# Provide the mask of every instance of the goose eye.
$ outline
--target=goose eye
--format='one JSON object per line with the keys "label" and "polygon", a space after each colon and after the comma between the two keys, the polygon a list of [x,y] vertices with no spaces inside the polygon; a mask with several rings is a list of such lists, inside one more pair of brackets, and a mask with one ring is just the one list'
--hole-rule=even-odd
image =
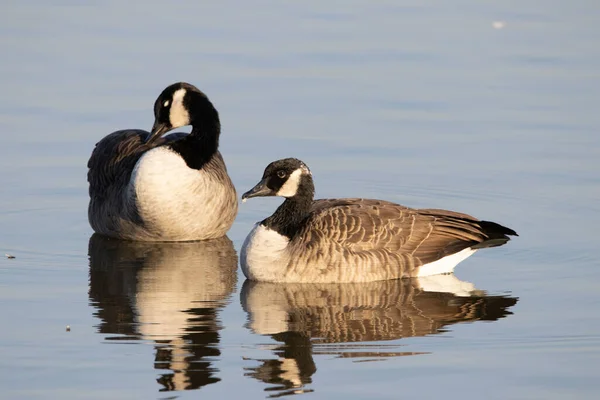
{"label": "goose eye", "polygon": [[168,107],[170,103],[170,102],[171,101],[167,100],[163,103],[163,107]]}
{"label": "goose eye", "polygon": [[285,178],[286,176],[286,172],[282,170],[278,170],[280,171],[277,171],[277,176],[280,178]]}

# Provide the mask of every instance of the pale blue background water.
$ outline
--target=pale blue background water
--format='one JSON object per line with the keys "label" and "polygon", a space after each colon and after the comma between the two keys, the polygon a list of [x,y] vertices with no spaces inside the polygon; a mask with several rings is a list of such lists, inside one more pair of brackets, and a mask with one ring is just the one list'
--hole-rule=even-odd
{"label": "pale blue background water", "polygon": [[[252,332],[240,302],[241,272],[232,290],[219,292],[208,303],[217,310],[204,322],[190,322],[190,326],[210,326],[201,369],[219,380],[194,391],[158,392],[165,388],[155,380],[173,371],[154,367],[158,344],[149,339],[129,336],[142,328],[127,321],[145,314],[172,337],[181,325],[135,307],[143,291],[130,282],[106,304],[126,305],[115,314],[125,321],[118,331],[102,332],[102,308],[89,293],[89,278],[86,163],[95,142],[113,130],[131,127],[149,129],[153,121],[152,105],[159,92],[170,83],[185,79],[205,91],[220,111],[223,128],[221,147],[234,183],[241,193],[255,184],[268,162],[291,155],[302,159],[313,169],[319,197],[359,196],[380,198],[418,207],[442,207],[507,224],[522,235],[504,247],[479,253],[459,266],[456,276],[492,293],[520,297],[511,314],[499,321],[449,325],[439,334],[381,342],[353,344],[356,351],[423,352],[428,355],[383,358],[380,363],[335,356],[336,347],[316,348],[313,357],[316,370],[302,387],[313,398],[568,398],[596,398],[600,373],[600,270],[597,255],[600,219],[600,26],[600,4],[593,1],[360,1],[326,2],[225,1],[203,4],[196,2],[38,1],[2,3],[0,19],[0,253],[13,253],[17,259],[0,259],[0,386],[3,398],[122,398],[263,397],[281,392],[264,390],[274,386],[245,375],[263,359],[277,359],[277,339]],[[252,224],[273,211],[279,199],[260,199],[244,204],[229,237],[237,251]],[[176,280],[203,281],[184,272],[178,277],[158,275],[157,289],[178,293]],[[206,302],[191,287],[191,298],[175,298],[170,307]],[[506,21],[505,29],[493,29],[492,21]]]}

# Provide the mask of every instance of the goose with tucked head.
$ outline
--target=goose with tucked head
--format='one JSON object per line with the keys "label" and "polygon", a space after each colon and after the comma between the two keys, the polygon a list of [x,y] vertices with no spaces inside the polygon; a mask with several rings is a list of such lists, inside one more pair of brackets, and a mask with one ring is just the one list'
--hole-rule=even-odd
{"label": "goose with tucked head", "polygon": [[[223,236],[230,228],[237,213],[237,196],[219,149],[220,121],[218,112],[205,94],[191,84],[180,82],[169,86],[161,93],[154,105],[155,121],[151,132],[131,129],[118,131],[110,134],[97,143],[88,163],[88,177],[90,201],[88,211],[89,222],[95,232],[112,237],[130,240],[155,241],[179,241],[211,239]],[[174,133],[164,136],[168,131],[187,125],[193,126],[190,134]]]}
{"label": "goose with tucked head", "polygon": [[457,264],[482,248],[500,246],[509,240],[508,235],[517,235],[515,231],[493,222],[479,220],[467,214],[435,209],[414,209],[386,201],[359,198],[314,200],[314,185],[311,172],[305,163],[297,159],[288,158],[273,162],[266,167],[261,181],[251,190],[243,194],[242,200],[259,196],[280,196],[286,198],[273,215],[256,224],[244,242],[241,252],[241,265],[245,276],[251,280],[275,282],[363,282],[451,273]]}

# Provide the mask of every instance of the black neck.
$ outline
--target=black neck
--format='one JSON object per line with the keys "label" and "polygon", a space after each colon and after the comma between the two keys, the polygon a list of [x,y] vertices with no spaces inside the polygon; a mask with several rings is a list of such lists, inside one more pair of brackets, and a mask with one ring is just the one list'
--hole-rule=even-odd
{"label": "black neck", "polygon": [[302,175],[300,183],[296,195],[288,198],[278,207],[274,214],[262,221],[263,225],[291,239],[302,227],[306,219],[310,212],[312,206],[314,195],[314,185],[311,177],[307,175]]}
{"label": "black neck", "polygon": [[218,150],[220,131],[220,122],[218,113],[210,101],[204,96],[200,94],[196,94],[189,104],[189,113],[191,121],[192,129],[190,134],[170,145],[172,149],[180,154],[190,168],[195,169],[201,169],[205,164],[209,162]]}

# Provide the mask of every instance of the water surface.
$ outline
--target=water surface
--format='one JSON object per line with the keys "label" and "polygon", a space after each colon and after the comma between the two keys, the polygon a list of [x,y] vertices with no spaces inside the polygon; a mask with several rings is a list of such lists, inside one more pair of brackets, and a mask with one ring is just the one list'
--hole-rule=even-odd
{"label": "water surface", "polygon": [[[1,87],[0,106],[0,254],[14,254],[14,259],[0,258],[0,386],[6,399],[156,398],[304,396],[322,398],[571,398],[594,398],[598,390],[600,278],[596,251],[600,216],[600,114],[596,111],[600,100],[600,9],[594,2],[518,1],[400,2],[380,0],[342,2],[174,2],[7,2],[0,14]],[[482,251],[460,264],[452,280],[391,282],[363,285],[269,285],[246,282],[237,265],[237,253],[252,224],[270,214],[281,200],[257,199],[244,204],[228,237],[215,242],[155,245],[116,242],[93,236],[87,221],[86,162],[97,140],[120,128],[151,128],[153,100],[166,85],[179,80],[189,81],[205,91],[220,111],[223,129],[220,147],[239,193],[255,185],[268,162],[291,155],[303,159],[313,171],[318,197],[360,196],[385,199],[412,206],[446,208],[493,220],[515,229],[521,235],[504,247]],[[505,21],[504,29],[493,29],[493,21]]]}

